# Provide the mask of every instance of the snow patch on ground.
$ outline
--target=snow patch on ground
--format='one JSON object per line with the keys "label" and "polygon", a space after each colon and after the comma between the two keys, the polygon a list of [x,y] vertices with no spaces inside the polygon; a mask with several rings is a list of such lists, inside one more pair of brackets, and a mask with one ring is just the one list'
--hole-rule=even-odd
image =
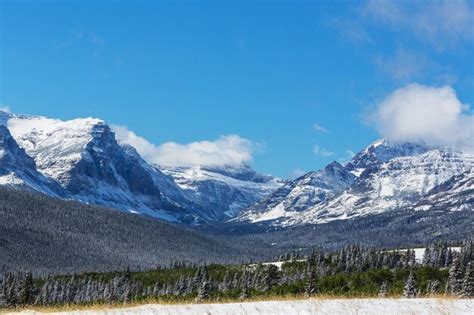
{"label": "snow patch on ground", "polygon": [[[405,314],[429,315],[436,314],[471,314],[474,307],[474,300],[470,299],[461,300],[457,299],[337,299],[325,300],[312,299],[308,300],[288,301],[274,301],[216,304],[200,304],[168,305],[152,304],[129,308],[105,309],[55,313],[56,314],[74,314],[81,315],[88,314],[92,315],[107,314],[135,314],[139,315],[146,314],[174,315],[183,314],[197,315],[226,314],[232,315],[247,314],[265,315],[316,314],[358,314],[377,315],[382,314],[386,315]],[[22,314],[42,314],[38,312],[26,311]]]}

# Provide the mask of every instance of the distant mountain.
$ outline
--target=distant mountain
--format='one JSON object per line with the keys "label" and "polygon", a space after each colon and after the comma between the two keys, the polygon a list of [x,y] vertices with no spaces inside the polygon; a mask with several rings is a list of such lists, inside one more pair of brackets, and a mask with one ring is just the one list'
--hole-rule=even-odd
{"label": "distant mountain", "polygon": [[234,166],[227,165],[227,166],[176,167],[162,166],[157,166],[162,172],[172,177],[189,199],[211,212],[213,217],[222,220],[227,220],[234,217],[239,214],[242,209],[247,207],[262,199],[282,185],[283,181],[272,176],[259,174],[246,165]]}
{"label": "distant mountain", "polygon": [[[381,139],[356,155],[347,165],[339,167],[343,180],[337,180],[334,186],[334,176],[322,176],[320,181],[305,181],[316,174],[326,174],[325,169],[315,173],[310,173],[291,182],[262,201],[244,211],[237,220],[247,222],[255,222],[268,221],[269,224],[277,226],[289,226],[313,223],[322,223],[337,220],[346,220],[361,216],[366,216],[425,203],[436,198],[428,194],[435,194],[434,187],[448,187],[453,176],[466,173],[468,177],[474,168],[474,153],[464,152],[445,147],[434,147],[419,143],[391,143]],[[451,194],[451,200],[446,201],[446,211],[457,210],[449,205],[457,202],[458,197],[467,198],[464,206],[472,208],[472,193],[467,184],[459,184],[457,194]],[[315,192],[321,192],[323,198],[315,197]],[[348,176],[347,173],[352,173],[353,177]],[[437,198],[441,198],[438,192]],[[448,198],[445,192],[444,198]],[[419,206],[413,209],[421,209]]]}
{"label": "distant mountain", "polygon": [[112,130],[104,121],[93,118],[77,119],[65,121],[38,116],[16,115],[0,111],[0,124],[9,130],[23,155],[22,160],[28,161],[28,165],[18,164],[16,174],[27,171],[59,188],[52,191],[36,184],[31,180],[24,179],[24,186],[46,194],[114,208],[134,213],[144,214],[171,222],[198,225],[206,224],[206,222],[226,220],[238,214],[240,210],[250,205],[271,192],[279,186],[279,181],[271,177],[258,174],[247,166],[206,167],[189,169],[183,168],[161,168],[148,164],[131,145],[118,143]]}
{"label": "distant mountain", "polygon": [[355,181],[356,177],[337,162],[333,162],[321,170],[314,172],[310,172],[294,180],[288,182],[266,198],[249,207],[240,217],[242,219],[257,222],[275,219],[282,217],[300,216],[302,212],[321,204],[347,189]]}

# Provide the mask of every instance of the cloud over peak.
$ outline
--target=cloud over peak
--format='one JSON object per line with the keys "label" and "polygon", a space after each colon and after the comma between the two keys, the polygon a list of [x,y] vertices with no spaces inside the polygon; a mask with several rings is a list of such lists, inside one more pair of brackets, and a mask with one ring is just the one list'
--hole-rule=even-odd
{"label": "cloud over peak", "polygon": [[469,105],[461,103],[455,92],[450,86],[432,87],[413,83],[394,91],[378,104],[370,120],[374,123],[377,129],[382,136],[390,140],[401,141],[422,140],[428,143],[472,148],[474,136],[474,116],[469,110]]}
{"label": "cloud over peak", "polygon": [[128,144],[133,146],[148,163],[172,166],[205,166],[238,165],[252,161],[252,156],[255,149],[255,144],[251,141],[236,135],[223,135],[212,141],[205,140],[182,144],[174,142],[168,142],[158,145],[156,145],[130,131],[127,127],[114,125],[112,127],[119,142]]}

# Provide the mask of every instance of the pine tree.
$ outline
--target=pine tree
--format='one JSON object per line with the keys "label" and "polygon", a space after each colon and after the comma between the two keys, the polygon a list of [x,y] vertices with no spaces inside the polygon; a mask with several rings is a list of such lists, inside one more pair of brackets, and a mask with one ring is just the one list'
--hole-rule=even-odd
{"label": "pine tree", "polygon": [[437,280],[430,280],[427,285],[426,294],[429,296],[437,295],[439,292],[440,286],[440,282]]}
{"label": "pine tree", "polygon": [[34,300],[34,287],[32,273],[28,272],[20,282],[20,286],[18,292],[18,304],[22,305],[26,305],[31,304]]}
{"label": "pine tree", "polygon": [[315,270],[313,268],[309,274],[305,288],[305,296],[308,297],[312,296],[316,293],[317,289],[317,282],[316,284],[317,279],[317,275]]}
{"label": "pine tree", "polygon": [[415,251],[412,249],[408,249],[405,255],[405,267],[412,267],[416,264],[416,260]]}
{"label": "pine tree", "polygon": [[241,300],[247,299],[249,296],[249,290],[248,285],[246,282],[242,288],[239,298]]}
{"label": "pine tree", "polygon": [[447,292],[445,293],[449,293],[455,295],[460,295],[461,293],[463,278],[461,259],[459,255],[456,255],[456,256],[453,261],[449,270],[449,275],[447,285]]}
{"label": "pine tree", "polygon": [[389,290],[389,286],[387,281],[384,281],[381,286],[379,292],[378,296],[381,298],[386,298],[388,295]]}
{"label": "pine tree", "polygon": [[403,293],[404,297],[408,298],[412,298],[416,297],[417,293],[416,288],[416,281],[415,274],[411,271],[406,281]]}
{"label": "pine tree", "polygon": [[201,302],[209,299],[210,298],[211,290],[211,282],[206,279],[204,279],[201,285],[200,285],[196,299],[197,302]]}
{"label": "pine tree", "polygon": [[469,263],[466,268],[465,270],[465,274],[464,279],[462,285],[461,296],[463,297],[467,297],[471,298],[474,297],[474,271],[472,268],[471,264]]}
{"label": "pine tree", "polygon": [[264,274],[261,285],[261,290],[265,292],[271,290],[274,285],[278,282],[278,269],[275,265],[272,264],[268,265],[267,264]]}

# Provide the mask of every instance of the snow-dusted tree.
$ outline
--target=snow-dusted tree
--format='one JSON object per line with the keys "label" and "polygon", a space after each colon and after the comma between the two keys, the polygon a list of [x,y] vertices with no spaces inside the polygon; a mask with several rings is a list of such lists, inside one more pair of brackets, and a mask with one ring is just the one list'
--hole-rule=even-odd
{"label": "snow-dusted tree", "polygon": [[22,305],[26,305],[31,304],[34,300],[34,287],[32,274],[33,273],[29,272],[20,280],[20,285],[18,291],[18,304]]}
{"label": "snow-dusted tree", "polygon": [[468,298],[474,297],[474,271],[470,263],[466,266],[464,278],[462,285],[461,294],[462,297],[470,297]]}
{"label": "snow-dusted tree", "polygon": [[274,285],[278,282],[278,269],[275,265],[271,264],[267,265],[264,271],[263,278],[261,282],[260,289],[265,292],[271,290]]}
{"label": "snow-dusted tree", "polygon": [[204,279],[199,288],[197,298],[196,296],[196,301],[199,302],[201,302],[209,299],[211,294],[212,285],[210,281],[206,279]]}
{"label": "snow-dusted tree", "polygon": [[310,271],[308,277],[305,287],[305,296],[308,297],[312,296],[316,293],[317,289],[317,274],[315,270],[314,269]]}
{"label": "snow-dusted tree", "polygon": [[232,285],[230,275],[228,270],[225,274],[223,280],[219,285],[219,290],[223,292],[225,292],[229,290],[231,286]]}
{"label": "snow-dusted tree", "polygon": [[416,280],[415,275],[412,270],[409,275],[405,284],[403,293],[404,297],[408,298],[412,298],[416,297],[417,293],[416,286]]}
{"label": "snow-dusted tree", "polygon": [[123,303],[127,303],[131,301],[132,296],[131,287],[130,283],[127,280],[124,284],[123,293],[121,299],[121,300]]}
{"label": "snow-dusted tree", "polygon": [[405,263],[404,261],[405,267],[411,267],[415,265],[416,264],[416,260],[415,251],[412,249],[408,249],[405,255]]}
{"label": "snow-dusted tree", "polygon": [[456,255],[453,261],[449,270],[449,275],[447,285],[447,289],[446,293],[456,295],[460,295],[461,293],[463,278],[463,273],[461,259],[460,255]]}
{"label": "snow-dusted tree", "polygon": [[243,300],[248,298],[249,296],[249,288],[247,283],[245,283],[242,287],[239,297],[240,300]]}
{"label": "snow-dusted tree", "polygon": [[187,284],[186,280],[182,275],[179,280],[177,282],[175,286],[175,290],[174,295],[181,296],[185,294],[186,294],[187,290]]}
{"label": "snow-dusted tree", "polygon": [[388,296],[389,290],[389,286],[387,281],[384,281],[381,286],[379,292],[378,296],[381,298],[386,298]]}
{"label": "snow-dusted tree", "polygon": [[437,280],[431,280],[427,282],[426,294],[429,296],[431,296],[439,294],[440,286],[440,282]]}

